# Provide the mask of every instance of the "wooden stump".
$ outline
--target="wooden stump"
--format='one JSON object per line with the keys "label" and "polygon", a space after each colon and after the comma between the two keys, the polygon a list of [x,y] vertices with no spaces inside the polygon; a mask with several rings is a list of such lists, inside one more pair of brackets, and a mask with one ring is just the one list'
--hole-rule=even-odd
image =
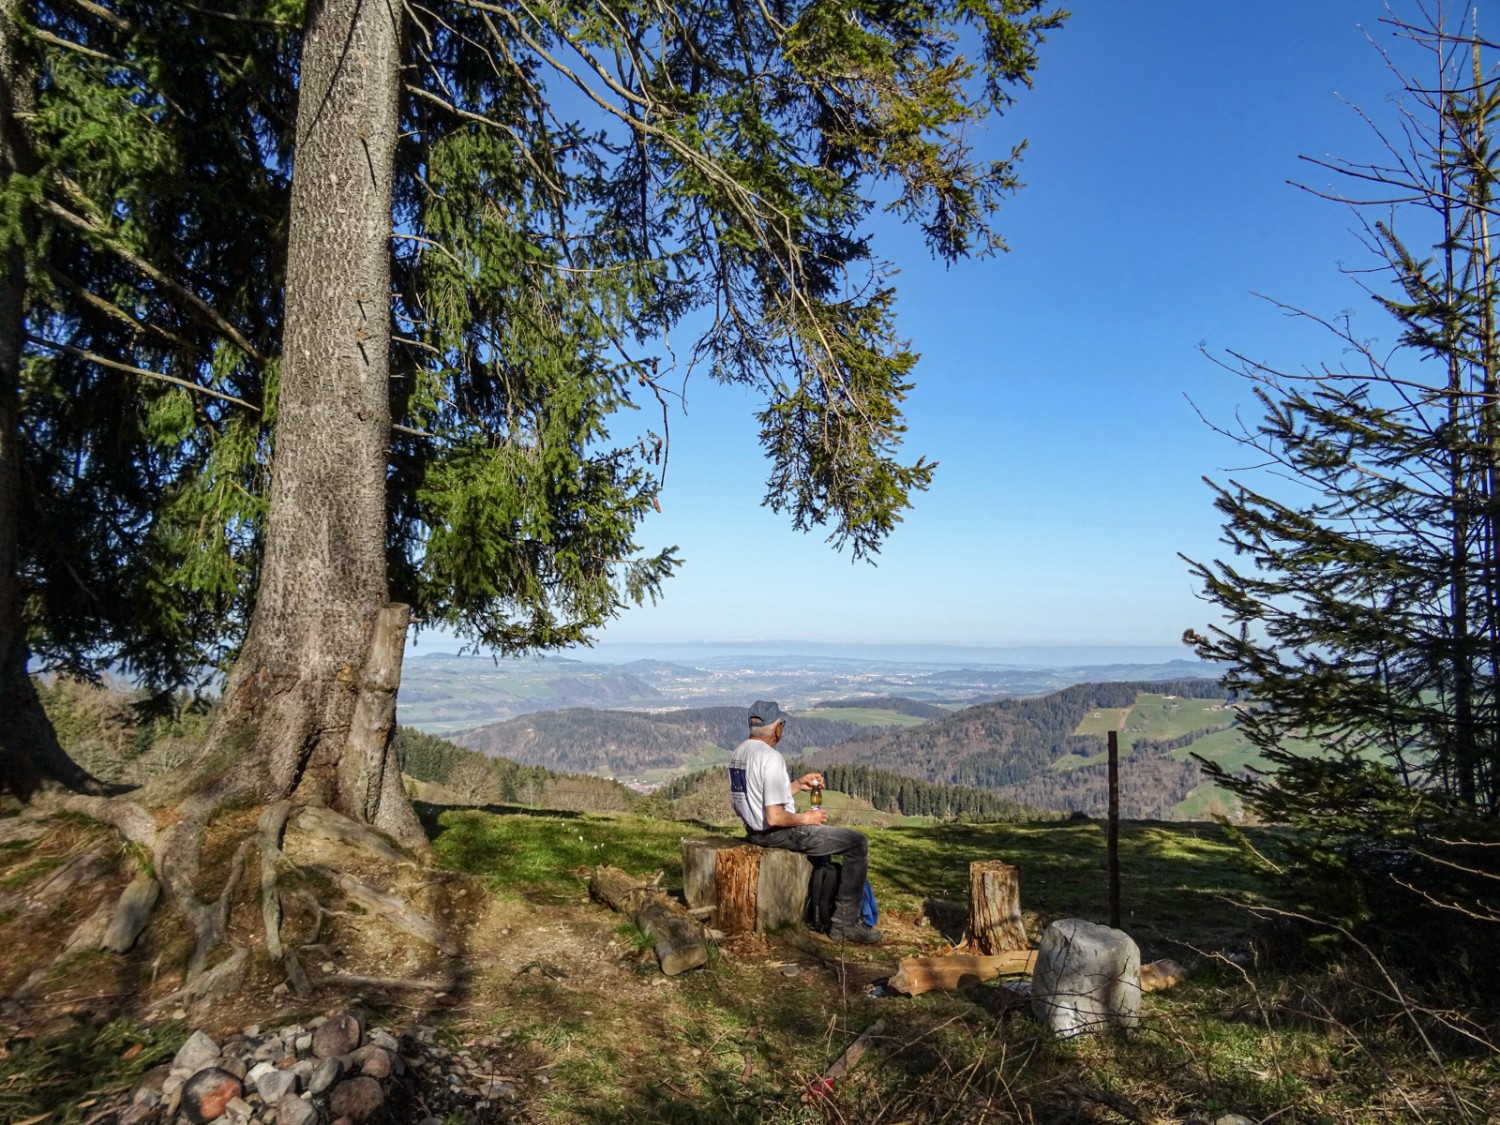
{"label": "wooden stump", "polygon": [[972,862],[970,866],[970,908],[969,919],[963,938],[957,947],[969,953],[993,955],[1010,950],[1025,949],[1028,945],[1021,916],[1018,868],[997,860]]}
{"label": "wooden stump", "polygon": [[728,935],[753,932],[756,927],[757,892],[763,849],[748,845],[717,852],[715,874],[715,901],[717,906],[716,927]]}
{"label": "wooden stump", "polygon": [[804,855],[779,849],[764,849],[741,840],[724,837],[683,838],[682,843],[683,889],[689,907],[701,911],[716,907],[715,927],[726,933],[768,932],[802,920],[812,867]]}

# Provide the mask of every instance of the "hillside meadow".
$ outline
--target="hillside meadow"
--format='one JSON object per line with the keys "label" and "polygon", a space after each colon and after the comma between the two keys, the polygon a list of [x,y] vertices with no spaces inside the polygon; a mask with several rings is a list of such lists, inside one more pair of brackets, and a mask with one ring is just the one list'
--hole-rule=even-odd
{"label": "hillside meadow", "polygon": [[[1123,927],[1139,941],[1145,959],[1172,957],[1191,970],[1184,984],[1145,997],[1144,1024],[1135,1034],[1054,1042],[1023,1011],[999,1014],[1000,983],[911,998],[880,994],[901,955],[942,951],[956,938],[971,860],[1002,859],[1019,867],[1029,934],[1062,916],[1106,920],[1105,831],[1094,821],[873,828],[871,874],[888,940],[878,948],[847,949],[800,928],[712,942],[708,966],[675,978],[662,977],[641,933],[587,895],[588,874],[601,862],[680,886],[680,839],[701,830],[691,824],[632,814],[563,813],[510,807],[458,808],[420,803],[439,866],[476,878],[484,921],[464,949],[460,988],[426,1000],[365,996],[371,1014],[395,1024],[427,1023],[453,1051],[486,1037],[503,1037],[518,1098],[509,1119],[563,1125],[646,1123],[937,1123],[1209,1122],[1230,1111],[1260,1123],[1485,1122],[1500,1099],[1500,1063],[1420,1010],[1387,1002],[1393,982],[1360,961],[1310,960],[1282,925],[1263,922],[1277,887],[1230,832],[1215,825],[1127,823],[1121,832]],[[127,1016],[68,1035],[9,1042],[0,1058],[0,1121],[83,1123],[92,1099],[127,1086],[141,1070],[175,1050],[189,1029]],[[871,1050],[825,1101],[808,1098],[809,1084],[877,1019],[885,1023]],[[43,847],[11,845],[0,856],[0,882],[12,892],[50,866]],[[1254,830],[1247,839],[1259,850],[1275,850],[1275,834]]]}

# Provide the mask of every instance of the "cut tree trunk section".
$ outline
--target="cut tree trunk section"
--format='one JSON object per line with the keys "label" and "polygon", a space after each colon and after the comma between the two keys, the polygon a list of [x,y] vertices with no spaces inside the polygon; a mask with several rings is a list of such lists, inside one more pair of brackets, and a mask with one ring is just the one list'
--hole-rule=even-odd
{"label": "cut tree trunk section", "polygon": [[967,928],[957,948],[963,952],[989,956],[1012,950],[1024,950],[1028,944],[1021,915],[1018,868],[997,860],[973,861],[970,865],[970,910]]}
{"label": "cut tree trunk section", "polygon": [[653,942],[660,967],[665,975],[672,976],[706,964],[707,954],[697,923],[683,907],[669,899],[659,887],[645,884],[619,869],[605,865],[595,869],[590,881],[590,896],[630,918]]}
{"label": "cut tree trunk section", "polygon": [[1033,950],[1013,950],[989,956],[956,953],[938,956],[913,956],[902,959],[897,973],[886,983],[893,991],[912,996],[935,990],[948,990],[971,987],[1000,975],[1029,973],[1033,970],[1036,954]]}
{"label": "cut tree trunk section", "polygon": [[742,840],[725,837],[683,838],[682,842],[683,888],[688,907],[700,912],[714,911],[716,928],[727,935],[771,931],[803,920],[812,866],[804,856],[790,851],[762,848]]}

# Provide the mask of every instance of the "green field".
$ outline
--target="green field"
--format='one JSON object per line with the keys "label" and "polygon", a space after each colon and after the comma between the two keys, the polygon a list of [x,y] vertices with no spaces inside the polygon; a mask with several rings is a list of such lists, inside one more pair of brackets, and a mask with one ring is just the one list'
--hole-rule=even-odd
{"label": "green field", "polygon": [[1193,699],[1145,693],[1139,696],[1124,725],[1122,742],[1136,739],[1165,740],[1184,736],[1198,730],[1229,728],[1235,720],[1235,712],[1219,700]]}

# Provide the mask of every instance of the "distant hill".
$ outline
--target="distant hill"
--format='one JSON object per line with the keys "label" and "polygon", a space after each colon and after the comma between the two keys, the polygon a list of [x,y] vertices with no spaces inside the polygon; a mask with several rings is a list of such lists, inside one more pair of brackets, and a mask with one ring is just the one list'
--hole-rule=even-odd
{"label": "distant hill", "polygon": [[[1202,784],[1201,767],[1184,752],[1196,740],[1234,726],[1235,713],[1224,706],[1225,691],[1215,680],[1196,680],[1082,684],[1042,697],[981,704],[914,727],[864,732],[811,756],[815,766],[864,765],[935,783],[967,786],[1002,793],[1025,805],[1098,814],[1106,807],[1105,732],[1112,724],[1124,724],[1120,746],[1130,765],[1122,770],[1121,799],[1125,816],[1167,819]],[[1159,701],[1151,720],[1129,725],[1140,699]]]}
{"label": "distant hill", "polygon": [[[746,736],[747,710],[742,706],[698,708],[653,713],[583,709],[540,712],[455,733],[449,736],[457,745],[514,761],[563,771],[593,773],[611,777],[656,780],[725,759]],[[830,746],[869,728],[868,724],[824,718],[800,718],[793,715],[780,746],[791,758],[814,748]],[[892,712],[892,722],[903,718]]]}
{"label": "distant hill", "polygon": [[[1012,665],[983,662],[982,657],[1004,655],[1011,650],[945,649],[931,653],[947,659],[939,662],[765,653],[705,655],[694,663],[674,660],[650,651],[620,663],[541,656],[500,659],[427,652],[415,647],[404,663],[399,702],[401,724],[441,735],[538,712],[582,708],[651,712],[676,708],[747,707],[753,699],[773,699],[792,712],[807,711],[830,699],[852,708],[890,708],[890,700],[900,696],[904,713],[919,718],[918,705],[951,709],[985,701],[1049,693],[1079,682],[1176,680],[1217,674],[1213,666],[1180,659],[1155,663]],[[1081,651],[1045,650],[1045,655],[1076,658],[1099,655]],[[1153,650],[1109,650],[1118,658],[1153,655]],[[1038,658],[1043,652],[1014,650],[1016,658]],[[954,663],[954,657],[974,658],[972,663]]]}

